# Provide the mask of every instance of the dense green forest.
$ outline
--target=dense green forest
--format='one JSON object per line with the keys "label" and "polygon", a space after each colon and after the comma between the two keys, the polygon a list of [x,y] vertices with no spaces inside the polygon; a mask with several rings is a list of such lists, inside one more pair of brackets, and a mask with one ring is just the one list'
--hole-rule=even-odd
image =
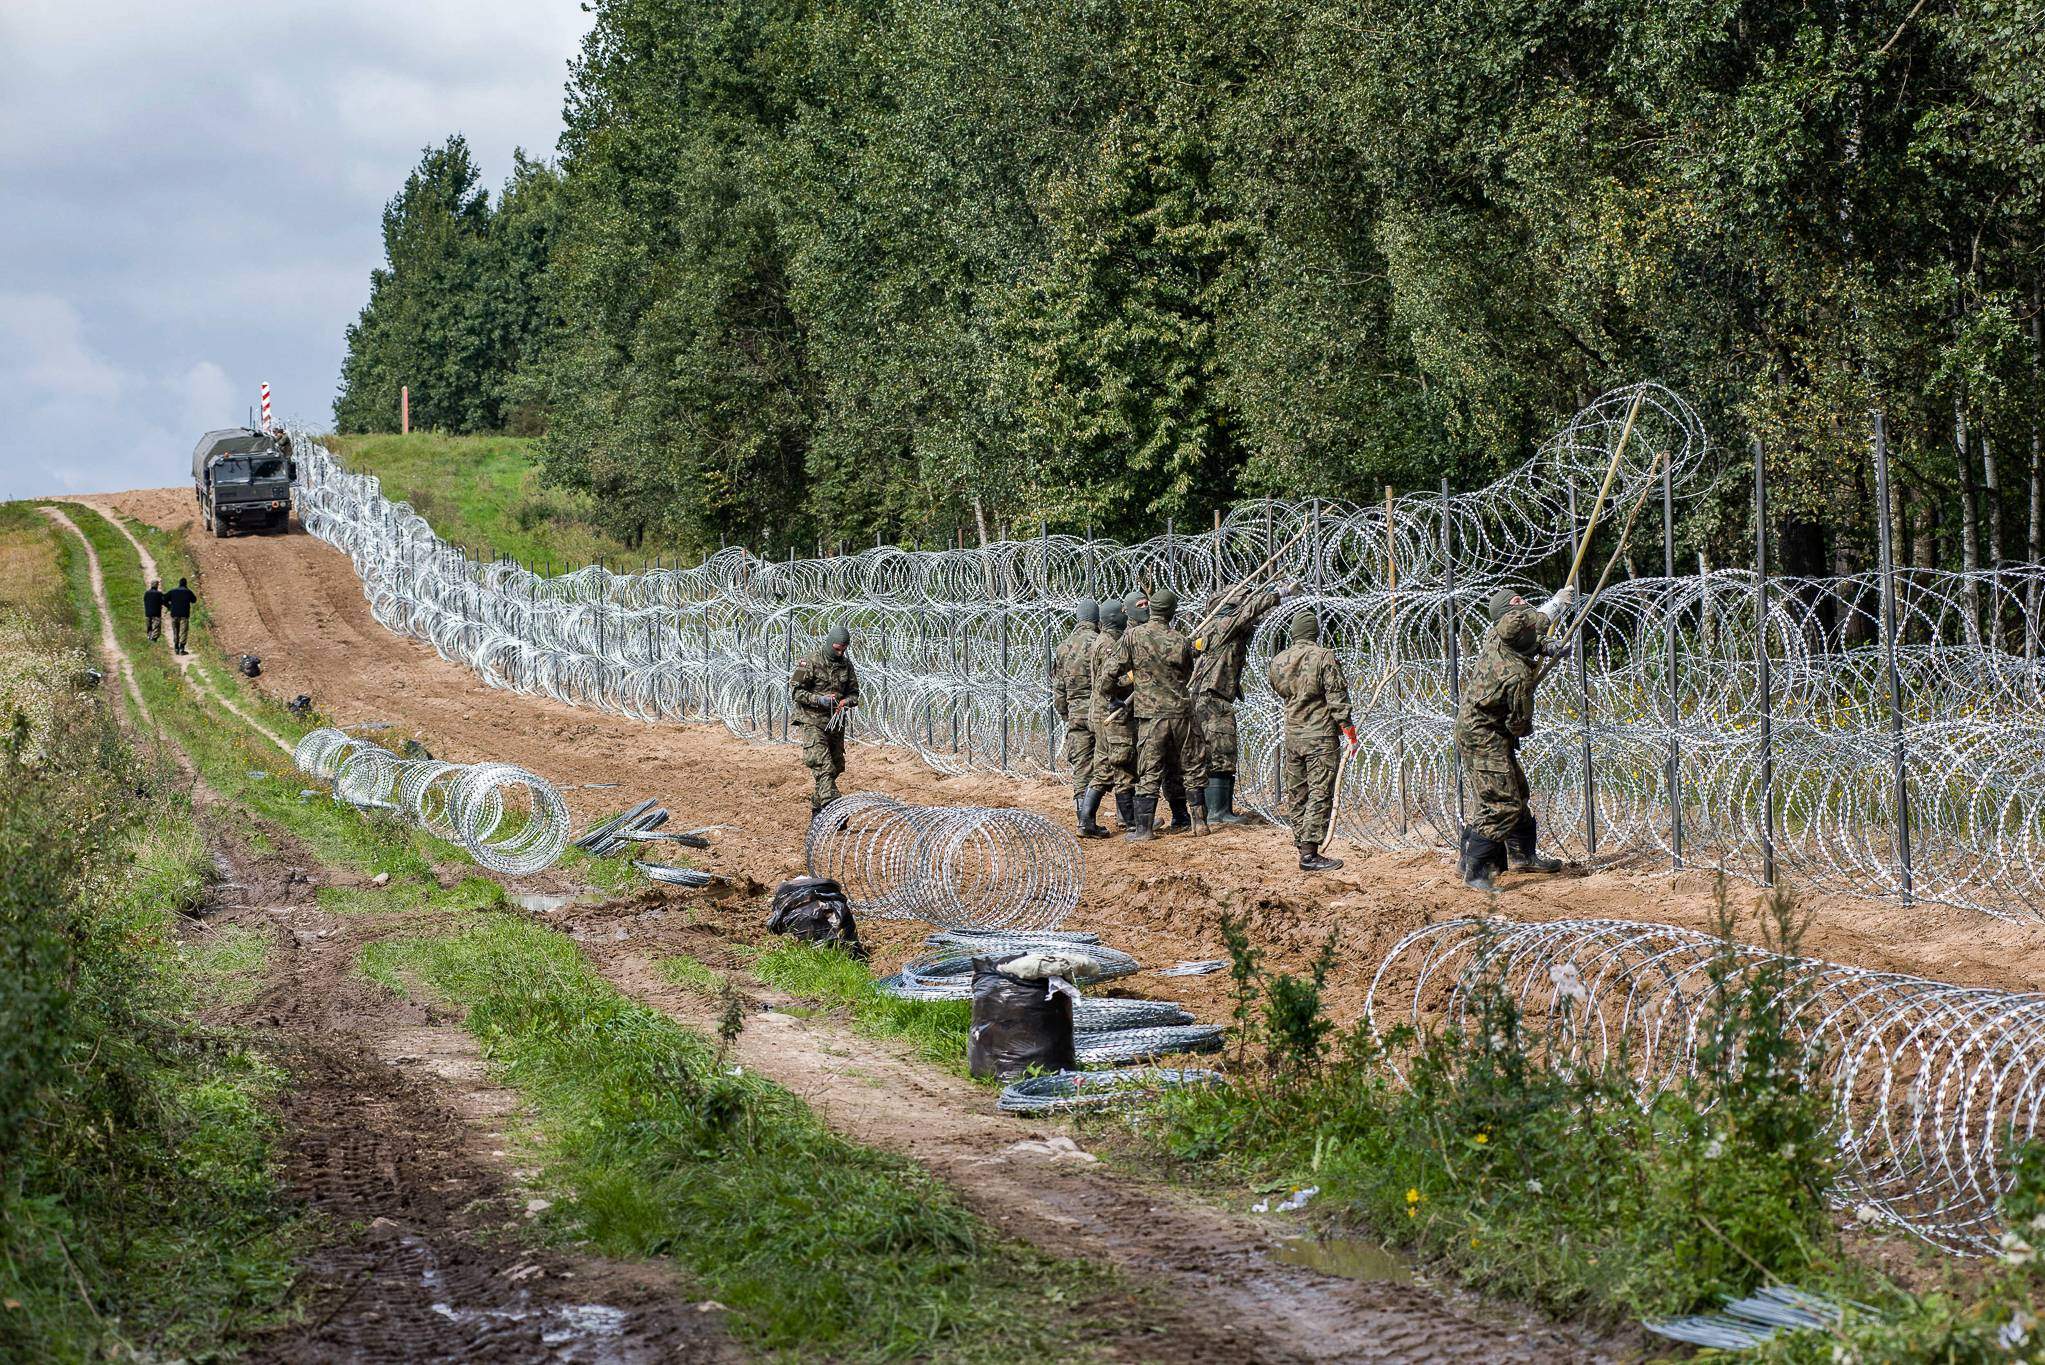
{"label": "dense green forest", "polygon": [[[493,203],[461,138],[429,150],[384,215],[387,256],[350,343],[336,418],[343,430],[393,429],[399,383],[411,384],[415,422],[441,430],[543,432],[549,478],[593,498],[609,533],[693,544],[930,543],[1012,527],[1145,535],[1257,494],[1369,498],[1382,486],[1472,485],[1514,462],[1589,395],[1634,378],[1660,378],[1696,403],[1735,465],[1754,436],[1769,450],[1785,569],[1857,568],[1873,554],[1867,412],[1888,413],[1908,556],[1955,567],[2038,556],[2045,161],[2045,5],[2039,0],[1208,0],[1054,0],[594,0],[594,26],[571,70],[557,162],[520,161]],[[1741,555],[1746,483],[1737,477],[1685,527],[1687,540]]]}

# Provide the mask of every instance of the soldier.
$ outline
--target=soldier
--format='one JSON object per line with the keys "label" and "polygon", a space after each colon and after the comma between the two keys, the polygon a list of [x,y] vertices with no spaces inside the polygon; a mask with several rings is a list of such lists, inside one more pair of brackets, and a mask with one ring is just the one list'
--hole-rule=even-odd
{"label": "soldier", "polygon": [[1171,625],[1178,604],[1175,591],[1159,587],[1143,600],[1146,620],[1125,630],[1112,666],[1116,676],[1131,688],[1130,702],[1136,719],[1137,763],[1134,827],[1123,836],[1130,840],[1147,840],[1153,835],[1157,802],[1163,793],[1172,808],[1173,822],[1162,834],[1205,829],[1205,809],[1196,799],[1189,819],[1185,813],[1184,759],[1191,714],[1188,686],[1193,662],[1190,640]]}
{"label": "soldier", "polygon": [[1283,599],[1293,585],[1285,584],[1245,597],[1247,584],[1225,594],[1213,612],[1213,620],[1193,642],[1196,658],[1190,681],[1193,720],[1188,766],[1189,781],[1204,785],[1204,806],[1209,823],[1242,824],[1246,819],[1233,810],[1238,751],[1235,705],[1240,693],[1240,674],[1255,629],[1260,620]]}
{"label": "soldier", "polygon": [[1321,855],[1328,834],[1343,743],[1353,751],[1357,741],[1347,683],[1335,654],[1319,642],[1319,624],[1311,607],[1295,614],[1288,623],[1288,647],[1275,656],[1268,668],[1268,683],[1283,702],[1284,722],[1282,785],[1298,852],[1298,867],[1304,871],[1336,870],[1343,861]]}
{"label": "soldier", "polygon": [[1127,619],[1123,605],[1112,600],[1100,608],[1100,631],[1095,635],[1087,653],[1090,684],[1089,722],[1095,745],[1093,783],[1104,792],[1113,791],[1119,823],[1126,830],[1134,827],[1135,759],[1135,732],[1126,689],[1119,687],[1113,665]]}
{"label": "soldier", "polygon": [[143,607],[145,614],[147,639],[153,643],[161,637],[161,617],[165,599],[165,595],[161,588],[160,580],[150,580],[143,596]]}
{"label": "soldier", "polygon": [[813,774],[812,818],[838,796],[837,779],[844,771],[845,730],[851,708],[858,704],[860,688],[856,670],[848,655],[850,635],[843,624],[832,627],[823,647],[796,663],[791,676],[791,695],[794,706],[794,719],[803,749],[803,764]]}
{"label": "soldier", "polygon": [[164,608],[171,620],[173,653],[181,655],[188,653],[187,646],[190,615],[198,600],[195,593],[190,590],[186,579],[180,578],[176,587],[164,595]]}
{"label": "soldier", "polygon": [[1075,607],[1075,631],[1057,646],[1052,658],[1051,683],[1053,710],[1066,728],[1065,753],[1071,769],[1079,834],[1086,838],[1107,838],[1110,832],[1094,821],[1104,792],[1094,776],[1096,740],[1091,727],[1092,679],[1090,664],[1091,649],[1098,636],[1098,606],[1092,598],[1081,598]]}
{"label": "soldier", "polygon": [[1532,732],[1534,694],[1541,658],[1567,649],[1562,643],[1545,643],[1577,594],[1567,585],[1538,609],[1508,589],[1498,589],[1487,603],[1491,624],[1476,658],[1465,673],[1454,735],[1476,816],[1462,833],[1460,873],[1468,887],[1493,892],[1495,875],[1509,865],[1513,871],[1557,872],[1561,862],[1535,854],[1536,822],[1529,805],[1529,786],[1518,756],[1519,742]]}

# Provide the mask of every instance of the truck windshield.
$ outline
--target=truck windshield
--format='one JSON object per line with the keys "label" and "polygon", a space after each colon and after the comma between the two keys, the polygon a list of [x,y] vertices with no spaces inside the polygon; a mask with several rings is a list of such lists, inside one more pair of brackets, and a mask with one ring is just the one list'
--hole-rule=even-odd
{"label": "truck windshield", "polygon": [[229,459],[220,461],[214,466],[213,478],[216,483],[229,484],[245,484],[251,482],[251,467],[248,461],[240,459]]}
{"label": "truck windshield", "polygon": [[253,469],[253,479],[257,481],[267,481],[285,477],[284,460],[278,457],[261,457],[251,461]]}

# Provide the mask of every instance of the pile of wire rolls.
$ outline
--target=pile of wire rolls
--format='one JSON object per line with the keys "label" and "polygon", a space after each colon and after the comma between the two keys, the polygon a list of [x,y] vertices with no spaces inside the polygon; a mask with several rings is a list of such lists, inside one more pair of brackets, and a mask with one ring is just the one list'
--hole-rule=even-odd
{"label": "pile of wire rolls", "polygon": [[1084,862],[1075,833],[1033,812],[1010,808],[916,806],[876,793],[854,793],[831,803],[812,821],[805,844],[810,874],[837,880],[856,912],[894,919],[920,919],[948,929],[1034,931],[1055,929],[1076,906],[1083,883]]}
{"label": "pile of wire rolls", "polygon": [[1379,967],[1366,1002],[1366,1017],[1380,1031],[1403,1021],[1468,1030],[1479,991],[1502,990],[1519,1009],[1530,1044],[1588,1068],[1623,1067],[1643,1104],[1695,1072],[1726,999],[1745,985],[1767,990],[1784,1002],[1812,1076],[1831,1096],[1840,1149],[1830,1198],[1846,1208],[1872,1207],[1887,1222],[1956,1253],[1992,1252],[2002,1229],[1996,1211],[2019,1147],[2039,1138],[2045,1099],[2045,995],[1975,988],[1772,953],[1675,926],[1603,920],[1520,923],[1495,920],[1453,920],[1419,929],[1396,944]]}
{"label": "pile of wire rolls", "polygon": [[429,759],[413,760],[332,727],[308,732],[294,748],[294,763],[306,774],[332,782],[334,798],[359,807],[397,811],[436,836],[461,845],[478,865],[505,875],[524,875],[551,866],[566,849],[570,813],[554,785],[517,765],[497,762],[458,764]]}
{"label": "pile of wire rolls", "polygon": [[[1047,665],[1078,598],[1172,585],[1191,625],[1218,591],[1257,571],[1302,585],[1256,632],[1239,709],[1241,806],[1278,815],[1279,708],[1263,679],[1293,612],[1315,611],[1349,678],[1362,743],[1336,796],[1335,835],[1386,849],[1453,846],[1462,801],[1451,734],[1456,678],[1487,629],[1486,598],[1500,585],[1545,597],[1595,504],[1602,531],[1581,577],[1591,589],[1620,528],[1645,515],[1630,547],[1656,568],[1663,498],[1678,516],[1721,472],[1697,415],[1666,387],[1644,382],[1600,396],[1505,477],[1475,491],[1412,491],[1380,505],[1268,500],[1237,505],[1215,527],[1125,544],[1053,533],[962,549],[892,548],[777,563],[731,546],[693,565],[619,573],[598,564],[558,573],[466,552],[301,434],[299,503],[305,527],[350,556],[375,617],[498,686],[649,721],[711,720],[752,741],[791,739],[789,668],[839,623],[850,628],[864,687],[851,738],[903,747],[940,771],[1064,774],[1063,728],[1051,710]],[[1829,890],[1901,894],[1906,807],[1915,896],[2001,915],[2045,915],[2045,572],[2031,565],[1963,575],[1911,568],[1833,578],[1758,577],[1744,569],[1633,578],[1631,556],[1587,612],[1579,649],[1540,690],[1535,732],[1524,748],[1544,842],[1575,858],[1677,860],[1759,880],[1769,869]],[[1882,614],[1885,585],[1894,601],[1901,726],[1891,718]]]}

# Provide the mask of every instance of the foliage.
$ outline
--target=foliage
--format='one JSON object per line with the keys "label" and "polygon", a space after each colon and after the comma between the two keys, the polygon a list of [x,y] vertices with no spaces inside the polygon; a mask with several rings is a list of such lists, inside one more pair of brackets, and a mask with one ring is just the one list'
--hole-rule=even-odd
{"label": "foliage", "polygon": [[[198,1005],[251,966],[246,944],[222,954],[179,952],[174,917],[200,900],[212,866],[187,797],[169,770],[130,749],[113,724],[102,692],[77,687],[77,635],[44,617],[28,632],[12,614],[0,614],[0,671],[16,683],[0,743],[0,1301],[0,1355],[10,1359],[205,1352],[257,1324],[280,1303],[289,1285],[288,1222],[270,1175],[270,1122],[260,1103],[278,1081],[265,1063],[197,1022]],[[25,688],[40,699],[26,710],[15,704]]]}
{"label": "foliage", "polygon": [[1645,1316],[1690,1311],[1773,1278],[1809,1285],[1836,1252],[1823,1197],[1831,1150],[1824,1096],[1805,1080],[1785,1024],[1796,986],[1743,980],[1725,989],[1705,1027],[1709,1041],[1697,1077],[1641,1105],[1621,1063],[1608,1072],[1588,1071],[1568,1060],[1567,1038],[1532,1031],[1513,998],[1495,984],[1476,989],[1465,1028],[1416,1038],[1405,1028],[1381,1039],[1360,1024],[1320,1063],[1321,1031],[1303,1026],[1314,977],[1282,984],[1253,965],[1254,985],[1266,1002],[1256,1039],[1269,1062],[1227,1088],[1174,1095],[1133,1130],[1168,1156],[1253,1180],[1319,1184],[1322,1216],[1353,1222],[1465,1279],[1563,1311]]}
{"label": "foliage", "polygon": [[[521,162],[493,215],[459,139],[429,152],[385,216],[390,257],[352,339],[340,423],[389,427],[401,369],[445,429],[545,421],[549,476],[586,494],[611,534],[707,551],[726,538],[772,553],[881,538],[907,544],[1050,526],[1131,536],[1195,524],[1243,494],[1348,496],[1488,478],[1598,389],[1651,375],[1694,397],[1729,450],[1768,442],[1786,570],[1830,573],[1872,555],[1866,411],[1885,408],[1897,453],[1907,554],[1953,567],[2028,553],[2027,488],[2040,456],[2045,97],[2035,0],[1860,0],[1827,8],[1593,0],[1538,7],[1479,0],[1257,0],[1003,7],[962,0],[601,0],[569,82],[558,170]],[[1688,518],[1684,541],[1740,563],[1751,540],[1743,485],[1732,479]],[[444,410],[437,373],[503,373],[514,411]],[[458,382],[487,407],[495,379]]]}
{"label": "foliage", "polygon": [[882,993],[866,968],[836,948],[790,939],[779,942],[757,959],[753,971],[762,981],[803,999],[848,1009],[857,1028],[874,1036],[905,1038],[923,1059],[962,1076],[967,1073],[966,1055],[971,1022],[971,1002],[908,1000]]}
{"label": "foliage", "polygon": [[733,1309],[737,1327],[764,1347],[842,1358],[1004,1358],[1070,1348],[1075,1323],[1049,1308],[1083,1293],[1082,1268],[998,1243],[953,1197],[919,1166],[844,1142],[789,1093],[723,1062],[721,1048],[618,994],[592,970],[566,936],[508,916],[493,916],[448,939],[384,940],[365,952],[364,967],[386,982],[412,977],[465,1012],[465,1023],[535,1112],[549,1182],[564,1195],[549,1216],[563,1235],[589,1239],[610,1254],[674,1256]]}

